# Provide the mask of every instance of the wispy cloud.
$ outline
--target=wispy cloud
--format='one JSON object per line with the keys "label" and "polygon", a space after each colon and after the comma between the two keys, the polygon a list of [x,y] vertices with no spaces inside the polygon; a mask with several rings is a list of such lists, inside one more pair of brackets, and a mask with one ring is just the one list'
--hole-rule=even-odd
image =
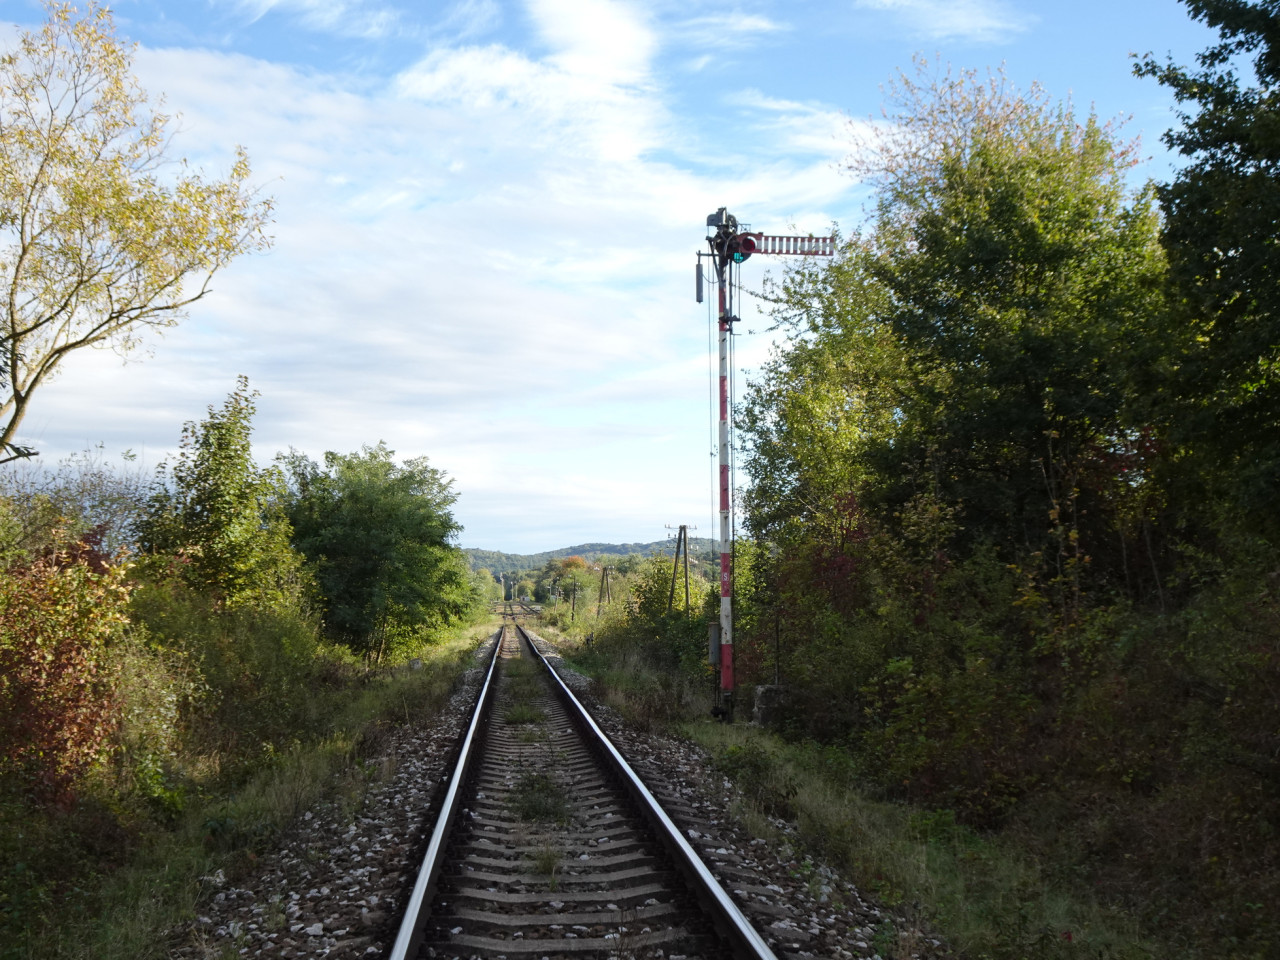
{"label": "wispy cloud", "polygon": [[235,6],[255,21],[273,11],[295,15],[308,28],[347,37],[378,38],[396,33],[403,21],[399,12],[380,0],[232,0]]}
{"label": "wispy cloud", "polygon": [[742,111],[754,127],[767,135],[764,139],[776,149],[781,147],[787,155],[810,154],[828,159],[847,148],[849,139],[849,121],[846,115],[821,102],[804,102],[767,96],[759,90],[751,88],[726,96],[726,102]]}
{"label": "wispy cloud", "polygon": [[432,32],[449,36],[457,40],[469,39],[494,29],[502,22],[502,13],[495,0],[461,0],[453,5],[433,28]]}
{"label": "wispy cloud", "polygon": [[792,29],[788,25],[761,15],[736,13],[732,15],[713,15],[696,17],[674,23],[669,31],[672,44],[693,46],[703,49],[734,49],[752,46],[764,37]]}
{"label": "wispy cloud", "polygon": [[983,43],[998,43],[1026,30],[1036,20],[1033,16],[1015,11],[1003,0],[855,0],[855,6],[862,9],[884,11],[894,15],[915,33],[932,40],[959,39]]}

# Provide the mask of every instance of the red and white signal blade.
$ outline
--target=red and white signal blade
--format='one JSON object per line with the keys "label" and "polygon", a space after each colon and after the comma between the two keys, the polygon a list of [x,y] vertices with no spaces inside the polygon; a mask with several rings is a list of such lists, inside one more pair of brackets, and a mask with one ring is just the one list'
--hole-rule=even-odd
{"label": "red and white signal blade", "polygon": [[763,254],[782,255],[831,256],[835,255],[835,243],[833,237],[791,236],[778,235],[750,234],[757,240],[757,248],[754,252]]}

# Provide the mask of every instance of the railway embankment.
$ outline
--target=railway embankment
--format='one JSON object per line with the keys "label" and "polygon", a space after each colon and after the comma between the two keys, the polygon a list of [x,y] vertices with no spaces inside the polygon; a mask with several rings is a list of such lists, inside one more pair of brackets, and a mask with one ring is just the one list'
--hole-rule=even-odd
{"label": "railway embankment", "polygon": [[[390,946],[432,822],[422,814],[438,799],[481,674],[474,667],[442,713],[429,724],[404,725],[386,740],[381,753],[365,760],[375,777],[358,808],[326,800],[301,813],[278,849],[262,856],[256,867],[233,878],[210,876],[194,920],[175,933],[174,956],[209,957],[231,950],[243,956],[336,957],[383,956]],[[590,706],[593,715],[658,796],[693,845],[780,957],[886,957],[887,930],[912,937],[912,957],[952,956],[941,941],[918,928],[904,911],[887,909],[826,866],[803,854],[792,825],[775,817],[766,837],[754,832],[741,791],[715,766],[708,754],[686,739],[633,727],[591,693],[592,681],[559,664],[561,675]],[[554,648],[535,636],[535,643],[557,660]]]}

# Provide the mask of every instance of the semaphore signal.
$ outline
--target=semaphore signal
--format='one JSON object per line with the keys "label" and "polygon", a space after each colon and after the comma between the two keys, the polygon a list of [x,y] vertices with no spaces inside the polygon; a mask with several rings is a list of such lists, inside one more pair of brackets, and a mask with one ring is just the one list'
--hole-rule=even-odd
{"label": "semaphore signal", "polygon": [[733,651],[733,571],[732,566],[733,508],[729,445],[729,420],[731,404],[729,381],[729,338],[735,321],[730,265],[740,265],[754,254],[814,256],[834,256],[835,250],[834,237],[766,235],[742,229],[736,218],[723,207],[707,217],[706,226],[715,230],[707,239],[711,254],[700,253],[696,274],[698,303],[703,301],[702,256],[709,256],[715,267],[718,291],[719,416],[719,431],[720,607],[719,627],[713,625],[711,642],[712,662],[719,672],[722,716],[731,719],[735,685]]}

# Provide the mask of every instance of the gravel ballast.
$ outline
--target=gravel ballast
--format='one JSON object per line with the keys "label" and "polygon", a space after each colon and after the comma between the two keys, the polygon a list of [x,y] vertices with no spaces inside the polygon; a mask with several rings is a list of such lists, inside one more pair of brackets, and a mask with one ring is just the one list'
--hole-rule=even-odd
{"label": "gravel ballast", "polygon": [[[456,742],[466,722],[483,672],[478,666],[467,671],[445,709],[430,724],[406,725],[387,738],[379,756],[364,761],[370,768],[392,771],[371,785],[354,817],[337,804],[323,804],[303,814],[279,849],[258,859],[255,871],[231,884],[220,875],[208,877],[196,920],[175,934],[168,956],[200,958],[231,957],[383,957],[396,936],[401,906],[411,888],[431,824],[432,804],[449,772]],[[591,681],[566,669],[551,645],[535,635],[535,641],[650,788],[780,958],[874,958],[890,939],[898,957],[909,942],[911,955],[925,960],[954,956],[942,944],[862,894],[826,866],[798,856],[786,821],[773,820],[782,842],[752,836],[732,810],[741,797],[729,781],[712,768],[704,751],[688,741],[636,730],[590,696]]]}

